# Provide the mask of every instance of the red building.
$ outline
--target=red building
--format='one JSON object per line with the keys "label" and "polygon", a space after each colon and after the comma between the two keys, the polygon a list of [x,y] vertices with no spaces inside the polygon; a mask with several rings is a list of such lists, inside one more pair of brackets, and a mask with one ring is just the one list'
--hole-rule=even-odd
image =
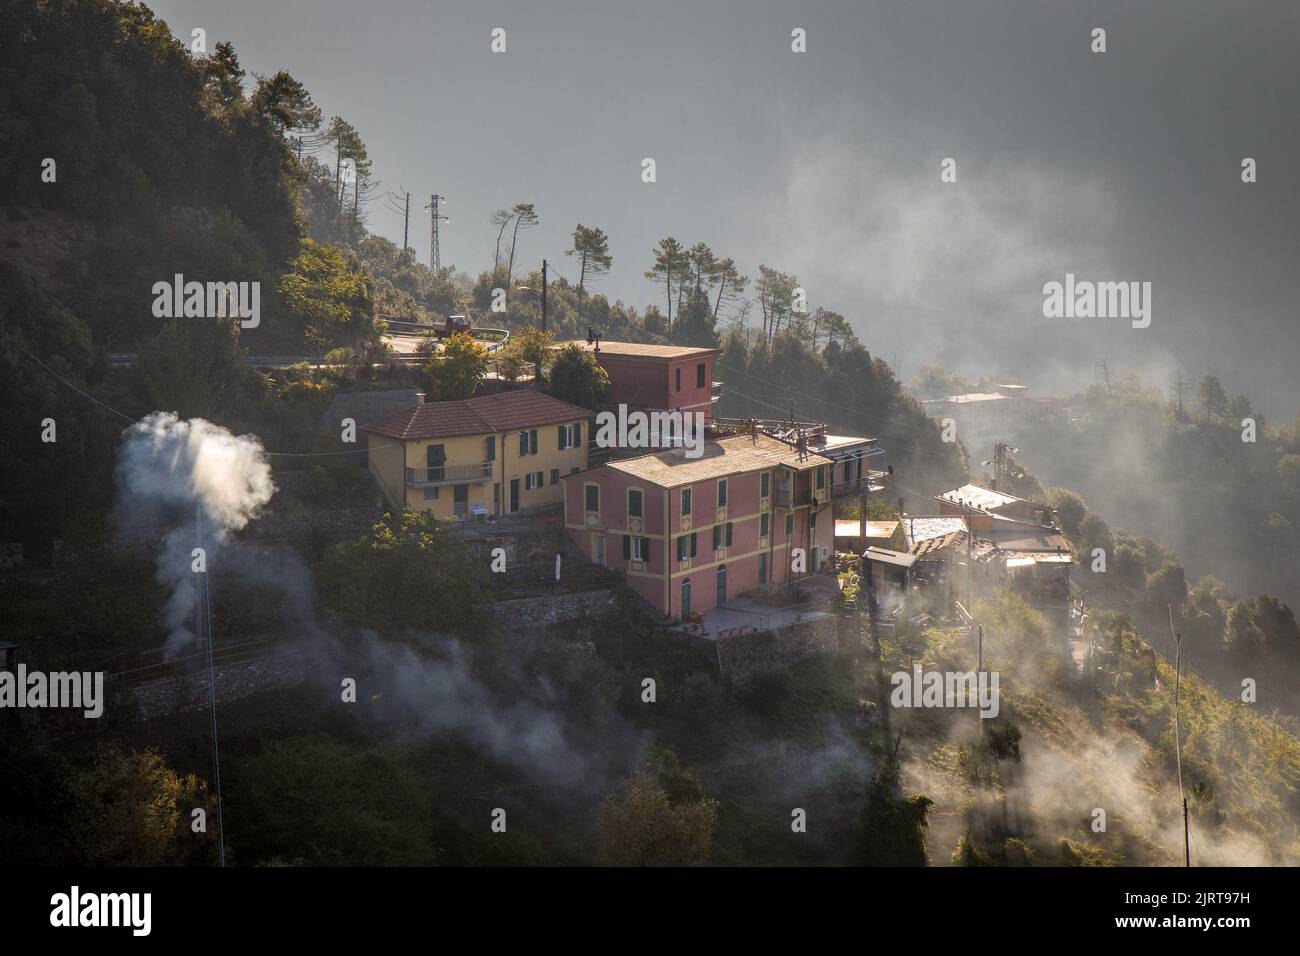
{"label": "red building", "polygon": [[684,449],[670,449],[615,461],[565,479],[565,526],[572,541],[593,563],[626,570],[628,585],[670,617],[683,618],[691,612],[707,612],[730,598],[768,583],[779,583],[818,571],[832,556],[834,521],[830,504],[831,460],[759,433],[706,441],[701,458],[687,458]]}
{"label": "red building", "polygon": [[578,340],[572,343],[595,353],[596,360],[610,378],[611,388],[608,399],[609,404],[625,404],[631,409],[691,412],[703,412],[706,422],[712,419],[712,405],[720,396],[721,382],[713,382],[713,363],[721,349],[700,347],[601,341],[593,343]]}

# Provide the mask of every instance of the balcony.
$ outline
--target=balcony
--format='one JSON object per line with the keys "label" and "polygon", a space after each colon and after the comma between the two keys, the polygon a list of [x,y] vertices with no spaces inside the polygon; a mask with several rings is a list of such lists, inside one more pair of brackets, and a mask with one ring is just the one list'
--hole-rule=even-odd
{"label": "balcony", "polygon": [[421,487],[453,484],[476,483],[485,484],[492,480],[493,462],[484,462],[479,464],[465,465],[448,464],[441,467],[427,468],[406,468],[406,485],[414,487]]}

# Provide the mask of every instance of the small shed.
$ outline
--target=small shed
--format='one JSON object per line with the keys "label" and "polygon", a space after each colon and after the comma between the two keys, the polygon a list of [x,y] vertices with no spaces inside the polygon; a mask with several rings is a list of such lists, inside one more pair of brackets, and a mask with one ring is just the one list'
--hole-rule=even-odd
{"label": "small shed", "polygon": [[912,569],[918,560],[916,555],[871,545],[862,553],[862,574],[870,589],[882,604],[892,603],[891,598],[898,602],[912,587]]}

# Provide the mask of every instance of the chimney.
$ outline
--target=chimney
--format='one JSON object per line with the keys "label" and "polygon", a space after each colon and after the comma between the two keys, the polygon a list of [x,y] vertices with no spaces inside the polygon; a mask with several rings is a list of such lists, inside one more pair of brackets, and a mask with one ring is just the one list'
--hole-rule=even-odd
{"label": "chimney", "polygon": [[416,404],[421,405],[425,403],[426,399],[426,394],[423,392],[417,392],[415,396]]}

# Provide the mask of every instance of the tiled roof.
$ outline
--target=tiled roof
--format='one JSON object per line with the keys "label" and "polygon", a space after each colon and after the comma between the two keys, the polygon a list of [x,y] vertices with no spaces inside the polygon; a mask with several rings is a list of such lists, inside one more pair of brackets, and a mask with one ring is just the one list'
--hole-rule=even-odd
{"label": "tiled roof", "polygon": [[795,448],[760,432],[755,436],[744,435],[727,437],[705,442],[702,456],[694,459],[687,457],[685,448],[668,449],[633,458],[610,461],[605,467],[625,473],[663,487],[675,487],[713,478],[756,471],[783,465],[802,471],[820,465],[832,463],[830,459],[812,452],[802,457]]}
{"label": "tiled roof", "polygon": [[551,397],[532,389],[520,389],[466,400],[416,404],[362,426],[362,430],[405,441],[466,435],[483,435],[587,419],[593,415],[590,411]]}
{"label": "tiled roof", "polygon": [[[721,348],[636,343],[600,340],[599,345],[599,353],[631,358],[638,358],[653,361],[666,361],[672,359],[721,353]],[[595,346],[583,340],[575,340],[555,346],[561,348],[568,344],[575,344],[588,351],[594,351]]]}

